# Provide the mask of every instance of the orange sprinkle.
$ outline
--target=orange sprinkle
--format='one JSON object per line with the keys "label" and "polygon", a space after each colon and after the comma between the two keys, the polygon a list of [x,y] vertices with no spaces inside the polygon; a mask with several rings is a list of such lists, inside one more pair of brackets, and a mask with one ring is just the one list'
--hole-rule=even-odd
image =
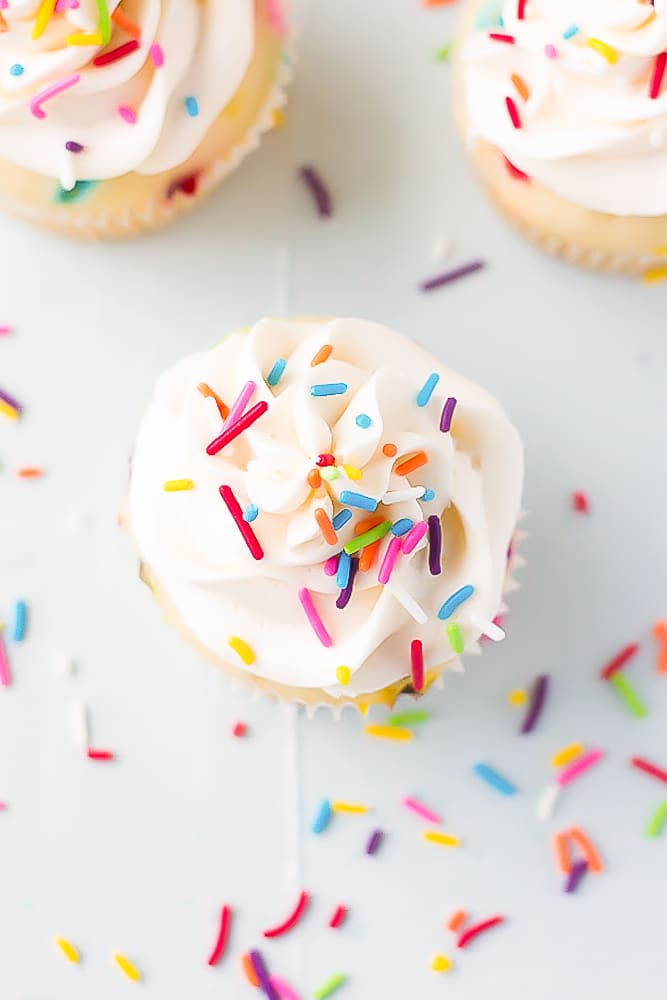
{"label": "orange sprinkle", "polygon": [[579,848],[587,861],[590,871],[598,873],[604,871],[604,864],[599,854],[589,838],[579,827],[572,827],[568,830],[568,834]]}
{"label": "orange sprinkle", "polygon": [[427,464],[429,460],[427,455],[425,452],[421,451],[410,458],[402,461],[395,468],[396,475],[405,476]]}
{"label": "orange sprinkle", "polygon": [[530,91],[522,78],[517,74],[512,74],[511,80],[520,96],[524,101],[528,101],[530,95]]}
{"label": "orange sprinkle", "polygon": [[392,443],[388,443],[383,446],[382,450],[383,454],[387,457],[393,458],[397,453],[397,446]]}
{"label": "orange sprinkle", "polygon": [[558,870],[564,874],[569,874],[571,870],[571,864],[567,834],[563,832],[555,833],[553,840]]}
{"label": "orange sprinkle", "polygon": [[462,910],[457,910],[451,917],[447,925],[448,929],[453,932],[457,932],[467,918],[466,912]]}
{"label": "orange sprinkle", "polygon": [[308,474],[307,480],[310,487],[314,490],[318,489],[321,485],[321,475],[319,469],[313,468]]}
{"label": "orange sprinkle", "polygon": [[354,527],[354,533],[356,537],[375,527],[386,519],[381,515],[361,519]]}
{"label": "orange sprinkle", "polygon": [[230,412],[229,409],[219,396],[205,383],[200,383],[197,388],[200,393],[205,397],[210,397],[215,399],[218,409],[223,420],[225,420]]}
{"label": "orange sprinkle", "polygon": [[652,632],[653,637],[658,640],[661,644],[660,648],[658,652],[657,667],[658,673],[667,674],[667,621],[663,620],[659,620],[653,625]]}
{"label": "orange sprinkle", "polygon": [[329,344],[326,344],[318,351],[311,361],[311,368],[327,361],[333,352],[333,346]]}
{"label": "orange sprinkle", "polygon": [[141,36],[141,29],[134,22],[130,21],[118,6],[111,15],[112,20],[123,30],[132,37],[139,40]]}
{"label": "orange sprinkle", "polygon": [[37,467],[23,467],[16,470],[16,475],[20,478],[36,478],[41,477],[44,473],[44,469]]}
{"label": "orange sprinkle", "polygon": [[368,572],[372,567],[375,561],[380,544],[379,540],[365,547],[362,551],[359,561],[359,570],[362,572]]}
{"label": "orange sprinkle", "polygon": [[241,956],[242,969],[248,981],[254,988],[259,988],[260,983],[253,965],[249,954],[245,953]]}
{"label": "orange sprinkle", "polygon": [[326,512],[323,508],[317,508],[314,513],[315,518],[322,534],[324,540],[327,544],[332,546],[337,544],[338,540],[337,536],[330,519]]}

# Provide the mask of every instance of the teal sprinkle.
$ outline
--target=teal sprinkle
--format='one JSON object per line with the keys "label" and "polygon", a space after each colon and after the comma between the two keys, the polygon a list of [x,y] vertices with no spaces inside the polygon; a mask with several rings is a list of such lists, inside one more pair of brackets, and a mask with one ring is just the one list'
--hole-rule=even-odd
{"label": "teal sprinkle", "polygon": [[314,834],[321,834],[326,828],[331,818],[332,814],[331,804],[328,800],[324,800],[320,805],[311,828]]}
{"label": "teal sprinkle", "polygon": [[563,32],[562,37],[565,39],[569,39],[578,33],[580,29],[577,25],[572,25]]}
{"label": "teal sprinkle", "polygon": [[58,203],[66,203],[75,202],[85,197],[98,182],[93,180],[87,181],[79,179],[71,190],[66,190],[59,185],[56,191],[55,200]]}
{"label": "teal sprinkle", "polygon": [[18,63],[14,63],[9,70],[10,75],[17,77],[22,75],[24,72],[24,66]]}
{"label": "teal sprinkle", "polygon": [[268,386],[273,387],[278,384],[285,370],[286,364],[286,359],[279,357],[275,362],[266,379]]}
{"label": "teal sprinkle", "polygon": [[259,511],[257,505],[251,503],[248,505],[243,514],[243,520],[248,523],[252,522],[257,518]]}
{"label": "teal sprinkle", "polygon": [[431,489],[426,489],[420,498],[423,501],[428,502],[434,500],[435,496],[435,491]]}
{"label": "teal sprinkle", "polygon": [[434,372],[429,376],[417,395],[416,400],[417,406],[421,407],[425,407],[430,400],[434,390],[440,378],[439,374]]}
{"label": "teal sprinkle", "polygon": [[189,116],[194,118],[198,116],[199,112],[199,107],[197,99],[193,96],[186,97],[184,102],[186,111]]}
{"label": "teal sprinkle", "polygon": [[362,413],[357,416],[355,420],[356,424],[362,429],[366,429],[371,426],[372,421],[370,417],[366,414]]}
{"label": "teal sprinkle", "polygon": [[400,537],[407,533],[413,526],[413,521],[409,518],[403,518],[398,520],[392,525],[391,530],[392,534],[396,537]]}
{"label": "teal sprinkle", "polygon": [[477,29],[486,29],[494,27],[504,27],[504,21],[502,15],[502,0],[489,0],[489,2],[483,5],[478,14],[475,24]]}

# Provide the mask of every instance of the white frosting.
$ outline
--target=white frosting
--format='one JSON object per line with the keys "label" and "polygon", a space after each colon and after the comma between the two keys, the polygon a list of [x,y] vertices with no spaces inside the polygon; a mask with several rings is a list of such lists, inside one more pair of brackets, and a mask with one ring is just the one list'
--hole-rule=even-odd
{"label": "white frosting", "polygon": [[[498,147],[514,165],[559,195],[585,207],[621,216],[655,216],[667,213],[667,72],[658,98],[650,99],[649,90],[656,56],[667,49],[667,0],[655,0],[655,7],[646,0],[526,0],[524,20],[517,18],[517,0],[508,0],[502,5],[504,26],[479,29],[465,44],[462,55],[467,116],[471,141],[480,137]],[[618,58],[612,63],[586,43],[592,37],[613,48]],[[505,103],[505,96],[514,98],[522,121],[520,130],[513,127]],[[512,73],[521,77],[531,94],[527,102],[521,98],[511,80]],[[517,44],[511,45],[488,38],[492,31],[513,35]],[[562,37],[573,24],[580,29],[570,39]],[[551,59],[545,54],[545,46],[554,46],[557,56]]]}
{"label": "white frosting", "polygon": [[[213,350],[187,358],[160,378],[140,431],[133,462],[129,516],[141,554],[190,631],[217,657],[236,664],[228,639],[237,635],[253,649],[256,660],[245,669],[285,685],[325,689],[336,697],[378,690],[410,673],[410,641],[422,639],[426,667],[456,662],[443,623],[436,618],[439,607],[456,589],[471,583],[476,591],[454,614],[469,648],[499,611],[506,574],[507,553],[519,512],[524,471],[520,438],[498,404],[480,388],[441,365],[422,348],[385,327],[357,319],[300,322],[263,319],[246,335],[235,333]],[[418,523],[432,514],[443,515],[443,554],[441,575],[429,574],[427,539],[409,555],[400,554],[388,587],[378,583],[378,571],[392,535],[386,535],[372,570],[357,573],[350,603],[339,611],[335,578],[324,575],[324,562],[354,536],[354,526],[369,513],[354,508],[352,520],[338,532],[339,544],[331,548],[323,539],[313,513],[320,506],[331,516],[340,510],[341,490],[364,493],[380,502],[377,512],[394,522],[406,517]],[[230,406],[248,380],[258,385],[250,406],[265,399],[269,410],[230,446],[211,458],[205,448],[216,434],[211,425],[211,408],[196,386],[204,381]],[[243,509],[253,502],[261,511],[251,525],[266,554],[259,562],[252,558],[217,489],[229,484]],[[352,481],[343,474],[313,493],[306,478],[323,452],[335,455],[337,470],[344,464],[360,468],[362,478]],[[307,586],[334,643],[326,649],[316,637],[298,600],[298,590]],[[413,499],[384,506],[380,501],[388,493],[418,485],[435,491],[431,501]],[[426,610],[427,621],[419,626],[390,591],[395,582]],[[429,463],[406,477],[394,472],[397,463],[423,449]],[[432,371],[441,377],[426,407],[416,405],[416,395]],[[450,395],[458,400],[450,433],[438,429],[443,404]],[[344,395],[313,398],[312,385],[338,382],[348,384]],[[273,389],[264,381],[278,357],[286,359],[285,373]],[[194,489],[173,494],[162,489],[166,480],[193,479]],[[327,343],[334,347],[330,359],[312,368],[310,360]],[[336,682],[336,667],[348,666],[352,679],[345,688]],[[395,458],[387,457],[382,449],[388,441],[398,446]],[[359,413],[372,418],[368,429],[356,425]]]}
{"label": "white frosting", "polygon": [[[66,42],[71,35],[97,32],[98,12],[96,0],[79,0],[77,8],[69,6],[70,0],[62,0],[63,11],[53,14],[41,38],[32,37],[40,0],[8,0],[9,6],[1,11],[8,29],[0,34],[0,158],[53,178],[74,174],[74,179],[99,180],[116,177],[131,171],[152,175],[172,168],[187,160],[236,91],[250,62],[254,45],[253,0],[136,0],[122,5],[122,12],[142,29],[139,49],[108,65],[94,66],[94,57],[132,40],[112,21],[112,37],[107,45],[73,45]],[[43,103],[44,119],[34,117],[29,104],[40,92],[74,75],[81,77],[73,87]],[[124,105],[136,112],[136,124],[128,124],[117,110]],[[163,66],[155,66],[149,50],[157,43],[164,57]],[[187,114],[185,100],[193,96],[199,108],[196,117]],[[84,151],[74,154],[66,153],[66,141],[82,144]],[[111,13],[119,5],[118,0],[107,0]]]}

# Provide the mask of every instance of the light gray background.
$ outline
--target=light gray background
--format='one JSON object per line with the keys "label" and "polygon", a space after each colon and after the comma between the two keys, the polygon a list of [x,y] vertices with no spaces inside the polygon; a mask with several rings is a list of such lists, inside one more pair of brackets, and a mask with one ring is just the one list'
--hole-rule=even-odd
{"label": "light gray background", "polygon": [[[201,211],[156,237],[116,246],[73,246],[3,219],[0,270],[0,320],[16,323],[17,334],[0,342],[0,383],[27,406],[21,425],[0,424],[0,614],[10,618],[14,600],[23,595],[31,608],[29,641],[11,652],[15,685],[0,694],[0,794],[11,806],[0,818],[0,993],[9,1000],[114,1000],[134,988],[108,960],[116,949],[133,957],[146,976],[142,995],[169,1000],[249,997],[235,958],[290,909],[301,886],[313,893],[313,909],[299,930],[264,949],[271,966],[307,996],[335,970],[349,973],[348,998],[459,997],[526,1000],[588,995],[595,988],[614,999],[640,987],[656,998],[664,981],[665,843],[644,838],[645,821],[667,790],[626,766],[629,753],[641,752],[667,763],[664,727],[667,682],[655,675],[650,623],[666,612],[666,289],[582,273],[542,257],[518,240],[490,210],[471,179],[450,119],[450,68],[434,62],[433,51],[452,36],[455,10],[423,10],[416,0],[312,0],[302,5],[300,58],[285,129],[273,134]],[[137,576],[133,547],[116,527],[135,430],[157,373],[187,352],[205,347],[234,325],[281,314],[356,314],[392,324],[498,394],[526,437],[528,562],[512,604],[509,638],[426,700],[434,719],[409,746],[370,741],[355,718],[304,717],[232,690],[166,627]],[[535,798],[550,776],[549,757],[562,743],[580,739],[608,750],[606,762],[566,792],[552,824],[535,820]],[[577,821],[603,849],[609,873],[586,879],[576,897],[564,897],[551,857],[551,830]],[[631,675],[652,710],[646,721],[634,721],[595,674],[616,648],[636,638],[644,643]],[[553,690],[538,733],[522,739],[506,693],[544,670],[554,674]],[[457,956],[442,921],[459,905],[479,917],[502,911],[508,924]],[[449,852],[420,841],[421,823],[399,805],[408,792],[438,808],[466,846]],[[75,695],[89,703],[94,743],[117,750],[117,763],[92,765],[70,746],[67,711]],[[371,818],[337,818],[324,838],[308,833],[313,814],[322,796],[370,802]],[[336,218],[321,223],[294,172],[302,162],[315,163],[332,188]],[[480,254],[489,270],[428,297],[417,292],[418,279]],[[230,958],[214,971],[204,965],[224,900],[236,908]],[[514,778],[522,793],[511,801],[497,796],[470,773],[484,758]],[[52,944],[57,934],[72,938],[85,954],[81,968],[69,966]],[[455,956],[457,968],[446,978],[429,972],[429,960],[437,950]],[[43,482],[16,482],[10,470],[33,462],[49,469]],[[80,664],[76,679],[54,677],[53,661],[60,650]],[[374,825],[388,832],[381,854],[368,860],[362,846]],[[568,509],[572,489],[589,491],[594,512],[585,518]],[[349,925],[334,934],[325,921],[340,900],[351,906]],[[455,243],[446,265],[434,260],[431,247],[443,236]],[[240,718],[251,726],[247,740],[231,740],[229,727]]]}

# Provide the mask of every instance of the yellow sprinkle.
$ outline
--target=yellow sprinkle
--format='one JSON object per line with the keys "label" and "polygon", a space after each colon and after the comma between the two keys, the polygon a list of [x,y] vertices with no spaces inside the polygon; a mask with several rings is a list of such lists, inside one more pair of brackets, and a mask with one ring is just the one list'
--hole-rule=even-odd
{"label": "yellow sprinkle", "polygon": [[77,964],[80,962],[80,955],[76,947],[71,942],[66,939],[59,937],[56,939],[56,943],[63,953],[66,958],[72,963]]}
{"label": "yellow sprinkle", "polygon": [[0,414],[1,414],[13,420],[18,420],[19,415],[19,411],[14,408],[4,401],[5,400],[0,399]]}
{"label": "yellow sprinkle", "polygon": [[434,830],[425,830],[422,835],[426,841],[438,844],[443,846],[456,847],[460,845],[460,840],[454,836]]}
{"label": "yellow sprinkle", "polygon": [[369,806],[362,804],[358,804],[341,801],[336,801],[331,804],[332,811],[354,814],[363,814],[369,812]]}
{"label": "yellow sprinkle", "polygon": [[55,9],[56,4],[56,0],[43,0],[39,8],[33,28],[32,35],[32,39],[38,39],[43,34],[50,19]]}
{"label": "yellow sprinkle", "polygon": [[403,741],[408,741],[413,738],[413,734],[409,729],[384,725],[366,725],[365,730],[366,734],[373,737]]}
{"label": "yellow sprinkle", "polygon": [[238,637],[232,636],[229,640],[228,644],[239,656],[245,664],[249,665],[253,663],[255,659],[255,655],[254,652],[248,644]]}
{"label": "yellow sprinkle", "polygon": [[361,479],[362,473],[360,469],[356,467],[348,465],[343,465],[342,467],[347,477],[352,480],[356,481]]}
{"label": "yellow sprinkle", "polygon": [[654,255],[662,257],[667,256],[667,245],[662,245],[653,251]]}
{"label": "yellow sprinkle", "polygon": [[165,492],[174,492],[194,489],[194,482],[188,478],[172,480],[164,482],[163,488]]}
{"label": "yellow sprinkle", "polygon": [[515,689],[509,693],[508,698],[510,705],[515,706],[520,706],[524,704],[527,699],[527,695],[525,691],[520,689]]}
{"label": "yellow sprinkle", "polygon": [[589,47],[596,51],[606,59],[608,63],[613,64],[617,62],[618,58],[618,53],[615,49],[598,39],[589,37],[586,43]]}
{"label": "yellow sprinkle", "polygon": [[67,36],[67,44],[71,46],[96,46],[101,45],[103,40],[101,34],[99,33],[78,33]]}
{"label": "yellow sprinkle", "polygon": [[579,743],[573,743],[562,748],[551,756],[551,765],[555,768],[559,768],[569,763],[581,754],[583,750],[583,744]]}
{"label": "yellow sprinkle", "polygon": [[113,957],[120,970],[130,979],[135,982],[139,982],[141,979],[141,974],[137,968],[128,958],[121,954],[117,953]]}
{"label": "yellow sprinkle", "polygon": [[431,963],[431,969],[435,972],[447,972],[451,967],[451,961],[447,956],[440,954],[436,954]]}
{"label": "yellow sprinkle", "polygon": [[283,109],[275,109],[272,113],[272,118],[273,124],[275,128],[279,128],[283,126],[285,122],[285,115]]}
{"label": "yellow sprinkle", "polygon": [[345,686],[349,684],[350,678],[350,669],[345,666],[340,666],[336,668],[336,677],[338,681],[341,685]]}
{"label": "yellow sprinkle", "polygon": [[642,282],[649,285],[657,283],[667,278],[667,265],[659,265],[647,269],[642,275]]}

